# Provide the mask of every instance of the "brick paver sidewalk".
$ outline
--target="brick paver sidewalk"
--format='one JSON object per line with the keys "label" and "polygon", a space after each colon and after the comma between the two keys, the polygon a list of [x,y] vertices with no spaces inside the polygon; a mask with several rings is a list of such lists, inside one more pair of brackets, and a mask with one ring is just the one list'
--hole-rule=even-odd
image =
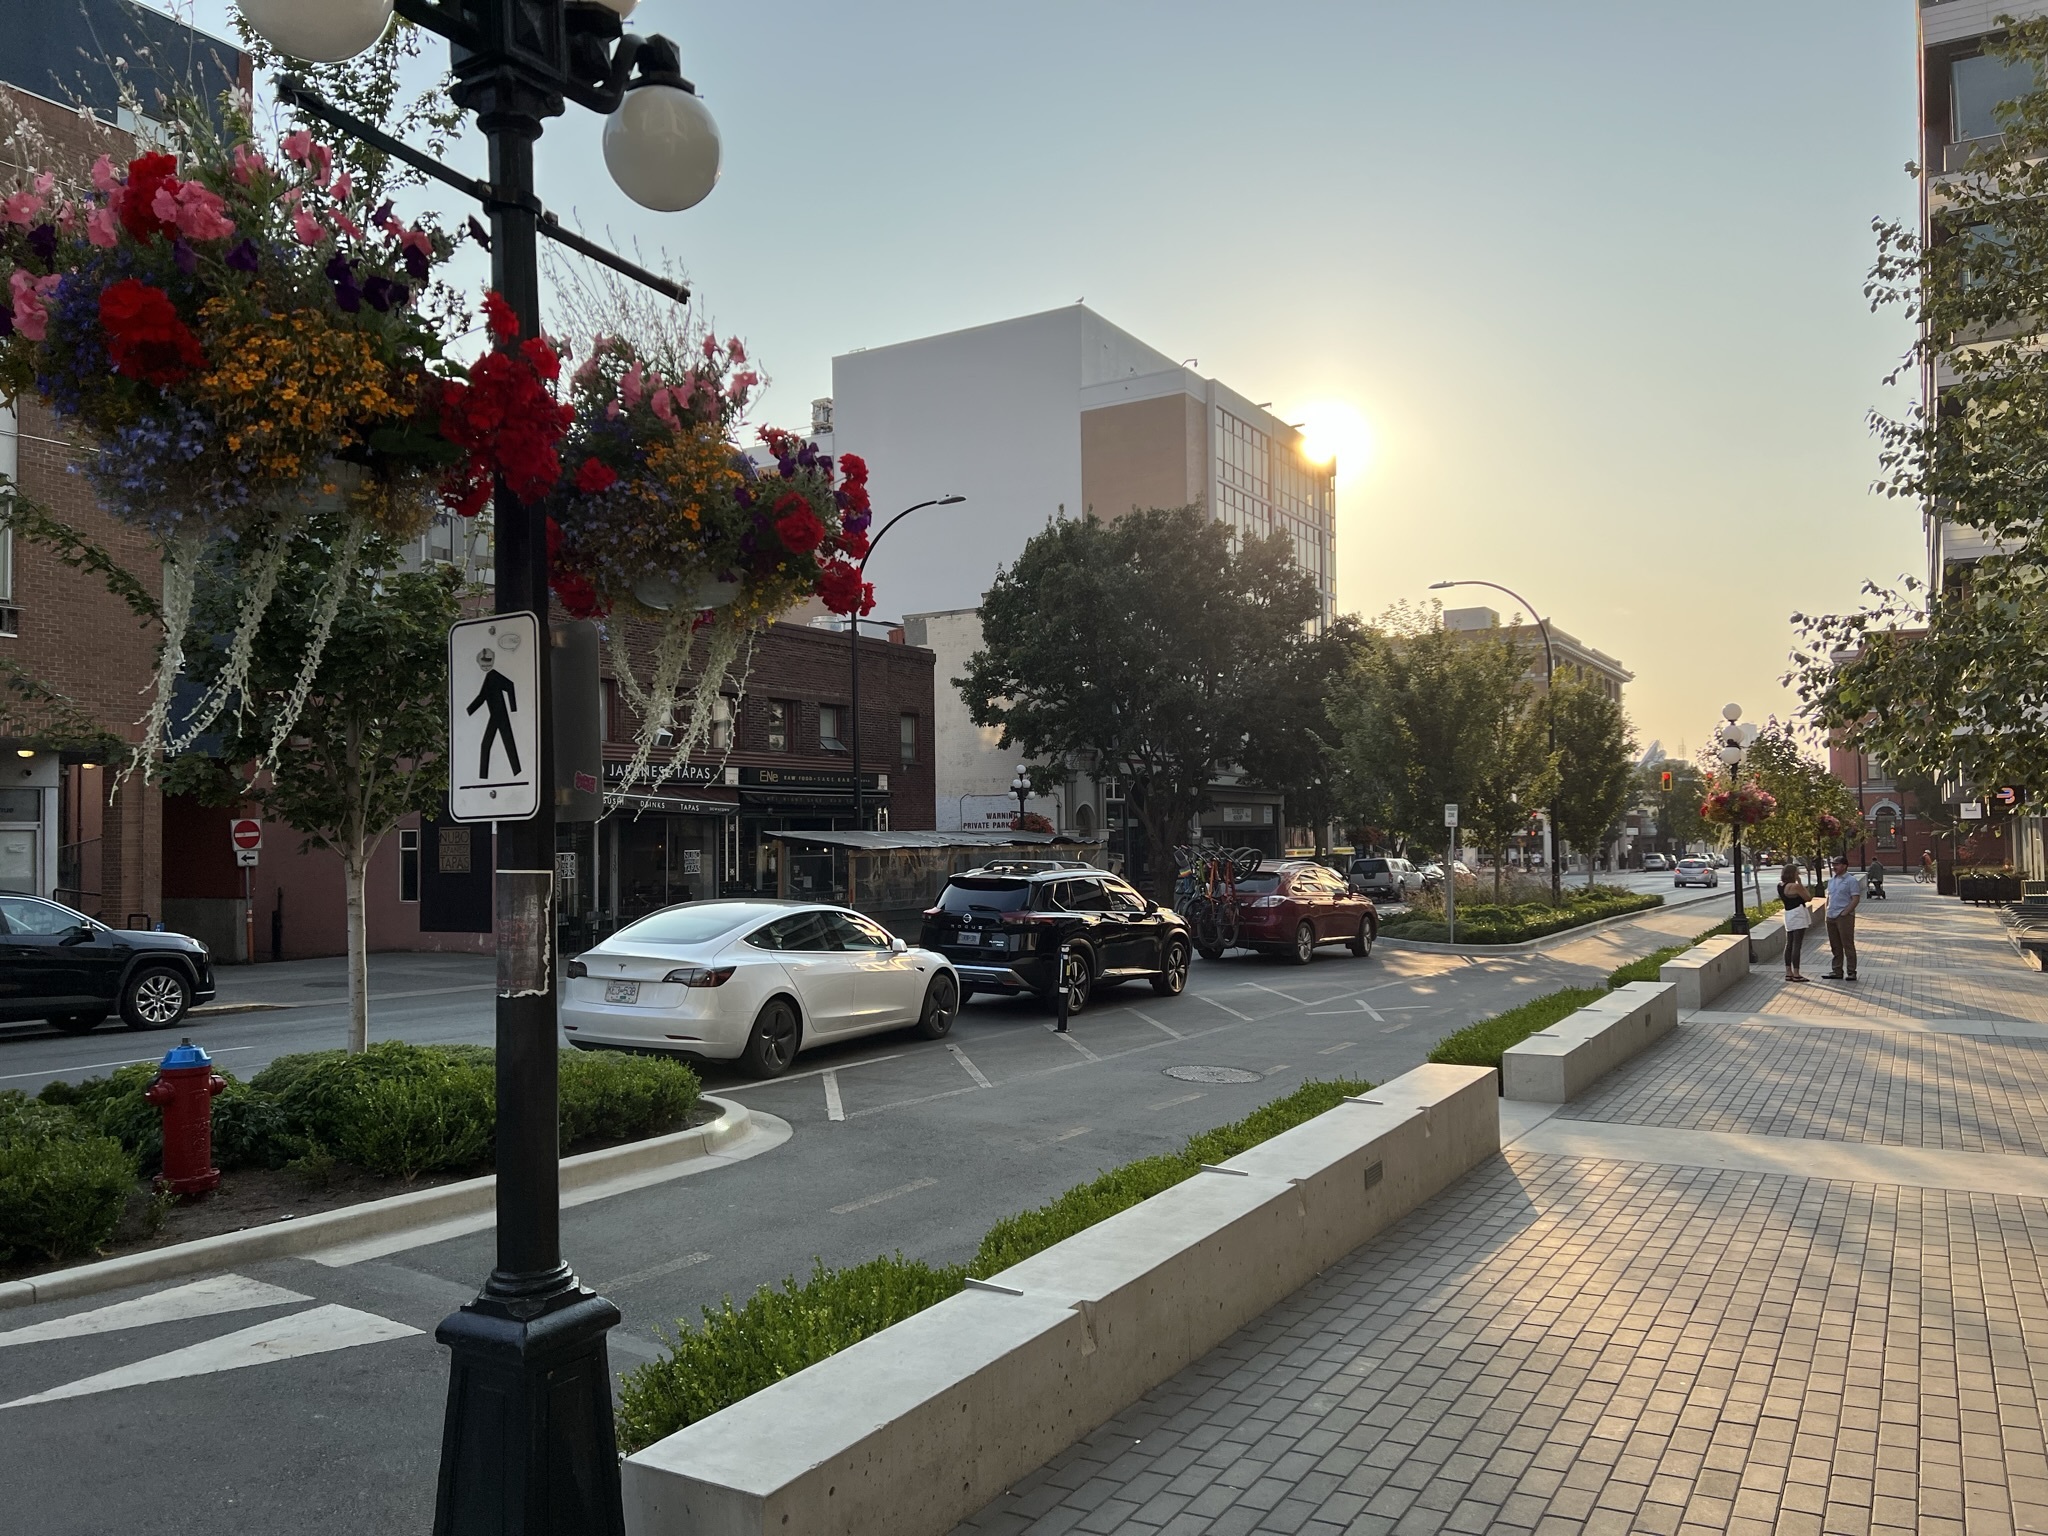
{"label": "brick paver sidewalk", "polygon": [[983,1510],[962,1532],[1699,1532],[1999,1532],[2048,1529],[2048,1456],[2041,1412],[2048,1372],[2048,980],[2014,957],[1994,919],[1897,880],[1889,902],[1865,908],[1860,987],[1786,986],[1765,970],[1561,1113],[1504,1105],[1505,1152]]}

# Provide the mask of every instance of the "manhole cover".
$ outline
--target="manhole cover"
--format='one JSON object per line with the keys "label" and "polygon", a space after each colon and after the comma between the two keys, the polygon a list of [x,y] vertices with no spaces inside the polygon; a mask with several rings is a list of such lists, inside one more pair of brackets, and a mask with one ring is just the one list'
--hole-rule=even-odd
{"label": "manhole cover", "polygon": [[1261,1080],[1261,1074],[1243,1069],[1220,1066],[1189,1065],[1166,1068],[1163,1075],[1182,1081],[1213,1084],[1234,1084],[1255,1082]]}

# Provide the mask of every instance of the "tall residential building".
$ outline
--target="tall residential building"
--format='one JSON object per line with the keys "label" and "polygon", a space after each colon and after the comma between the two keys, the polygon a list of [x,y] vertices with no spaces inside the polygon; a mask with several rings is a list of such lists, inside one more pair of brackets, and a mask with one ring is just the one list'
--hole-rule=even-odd
{"label": "tall residential building", "polygon": [[899,508],[950,492],[970,498],[961,505],[923,512],[878,553],[870,569],[882,612],[976,608],[1000,566],[1015,560],[1029,537],[1056,518],[1086,515],[1112,519],[1138,507],[1200,504],[1240,533],[1284,533],[1292,541],[1296,562],[1319,588],[1324,622],[1335,614],[1334,464],[1308,461],[1297,429],[1230,387],[1169,357],[1080,305],[834,357],[834,397],[819,404],[818,421],[837,450],[865,456],[878,523]]}

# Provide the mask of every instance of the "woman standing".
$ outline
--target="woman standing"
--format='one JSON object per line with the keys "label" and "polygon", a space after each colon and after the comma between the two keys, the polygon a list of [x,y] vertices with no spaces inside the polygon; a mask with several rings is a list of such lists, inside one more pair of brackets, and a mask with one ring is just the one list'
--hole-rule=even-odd
{"label": "woman standing", "polygon": [[1797,864],[1788,864],[1783,868],[1777,890],[1782,903],[1786,942],[1784,958],[1786,980],[1800,982],[1808,980],[1799,970],[1804,938],[1811,922],[1809,905],[1811,894],[1803,883],[1803,872]]}

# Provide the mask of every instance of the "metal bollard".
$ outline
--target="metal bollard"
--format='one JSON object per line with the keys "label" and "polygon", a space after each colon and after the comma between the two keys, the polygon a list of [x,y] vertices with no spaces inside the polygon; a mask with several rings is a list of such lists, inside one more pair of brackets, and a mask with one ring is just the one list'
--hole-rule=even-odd
{"label": "metal bollard", "polygon": [[1069,1005],[1069,979],[1070,945],[1062,941],[1058,956],[1057,1001],[1056,1032],[1063,1034],[1068,1033]]}

